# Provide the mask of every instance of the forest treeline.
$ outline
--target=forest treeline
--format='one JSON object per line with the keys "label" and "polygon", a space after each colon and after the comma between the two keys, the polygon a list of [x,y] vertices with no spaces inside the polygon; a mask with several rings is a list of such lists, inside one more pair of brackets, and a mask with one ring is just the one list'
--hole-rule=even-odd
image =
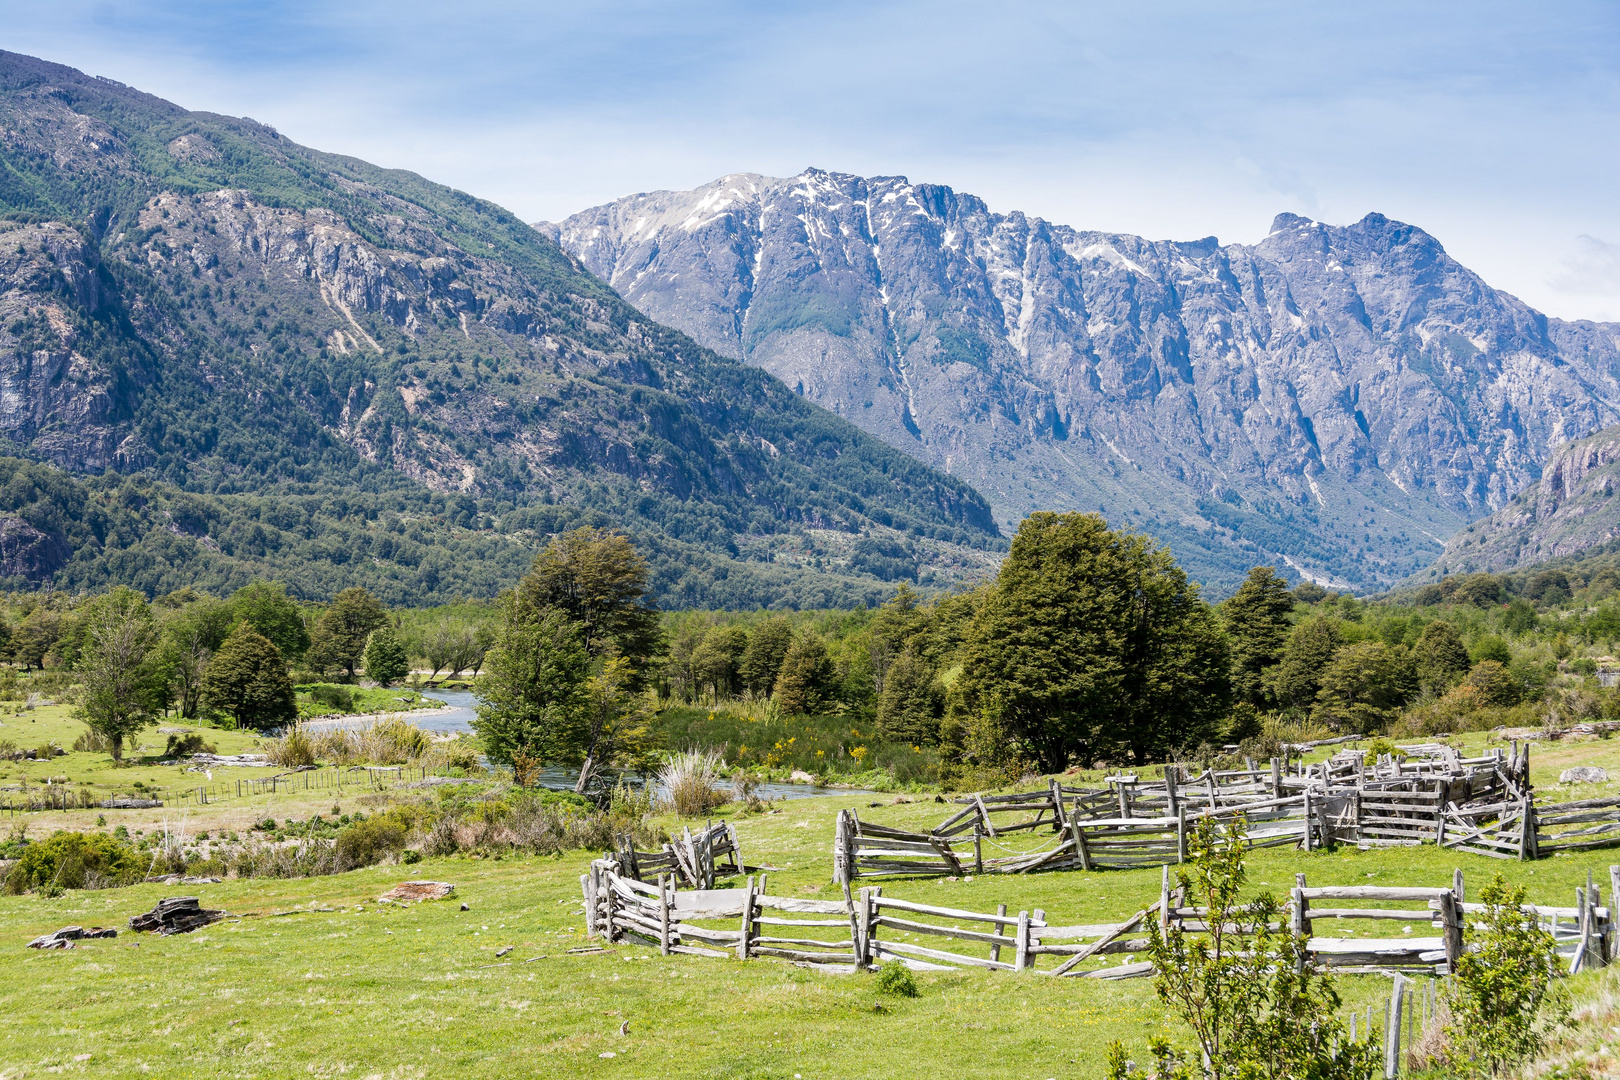
{"label": "forest treeline", "polygon": [[1179,757],[1274,753],[1279,742],[1347,733],[1414,735],[1620,714],[1620,701],[1596,679],[1620,633],[1620,569],[1546,569],[1519,577],[1473,574],[1372,601],[1287,582],[1270,567],[1256,567],[1234,595],[1212,606],[1164,549],[1145,536],[1110,530],[1098,515],[1043,513],[1025,519],[995,579],[971,590],[925,597],[904,582],[878,607],[806,612],[660,612],[649,603],[651,570],[631,538],[607,528],[563,532],[541,551],[517,586],[491,601],[392,611],[365,588],[349,587],[322,605],[294,600],[280,583],[257,581],[220,598],[187,587],[152,599],[124,586],[93,597],[11,593],[0,618],[0,650],[21,668],[63,670],[82,683],[87,721],[93,718],[97,679],[128,682],[135,705],[105,706],[109,740],[168,710],[268,728],[289,720],[291,680],[398,681],[415,667],[432,678],[481,674],[479,732],[492,759],[524,772],[549,763],[580,767],[580,788],[608,766],[645,767],[659,751],[706,745],[738,767],[851,773],[880,768],[908,780],[965,781],[1107,763],[1138,765]]}

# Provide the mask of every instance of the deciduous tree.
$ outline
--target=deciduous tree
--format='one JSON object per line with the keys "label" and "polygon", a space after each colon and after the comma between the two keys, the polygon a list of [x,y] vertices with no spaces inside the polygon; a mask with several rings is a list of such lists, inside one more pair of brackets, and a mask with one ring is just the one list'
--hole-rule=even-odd
{"label": "deciduous tree", "polygon": [[473,725],[492,761],[509,765],[518,753],[544,761],[561,762],[582,760],[586,740],[585,727],[586,686],[591,674],[591,662],[579,625],[561,611],[524,604],[521,594],[508,599],[503,628],[486,661],[486,672],[476,688],[479,704]]}
{"label": "deciduous tree", "polygon": [[265,729],[293,721],[297,716],[296,699],[285,661],[275,644],[244,622],[240,622],[215,654],[205,673],[202,688],[203,707],[230,715],[239,727]]}
{"label": "deciduous tree", "polygon": [[406,651],[393,627],[386,623],[371,633],[363,655],[363,663],[366,676],[381,686],[385,687],[405,677],[409,672],[409,663]]}
{"label": "deciduous tree", "polygon": [[82,699],[77,712],[86,725],[109,741],[114,760],[121,760],[124,740],[155,720],[158,711],[167,703],[169,670],[158,647],[159,637],[149,605],[141,594],[122,585],[84,606],[79,624],[83,638],[78,647],[77,670],[82,683]]}

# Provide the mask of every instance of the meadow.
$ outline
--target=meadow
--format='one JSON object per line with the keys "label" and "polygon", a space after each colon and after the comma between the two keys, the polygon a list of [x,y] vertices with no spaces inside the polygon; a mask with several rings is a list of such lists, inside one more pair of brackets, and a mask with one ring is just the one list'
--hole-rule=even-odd
{"label": "meadow", "polygon": [[[579,879],[593,853],[581,851],[548,858],[463,855],[308,879],[260,879],[0,898],[0,1077],[73,1075],[403,1077],[657,1076],[731,1078],[893,1077],[913,1074],[1045,1078],[1101,1076],[1105,1044],[1116,1037],[1141,1054],[1150,1034],[1180,1035],[1146,980],[1107,982],[988,972],[922,972],[918,999],[882,997],[868,975],[836,976],[779,962],[659,956],[656,949],[627,944],[580,956],[567,950],[585,947]],[[1589,870],[1605,882],[1613,850],[1513,864],[1427,847],[1376,850],[1268,851],[1250,857],[1250,887],[1281,892],[1303,871],[1312,884],[1447,884],[1454,867],[1463,867],[1473,896],[1495,872],[1526,885],[1533,901],[1568,903]],[[868,819],[910,828],[935,823],[948,811],[930,795],[842,795],[777,803],[760,815],[727,805],[715,813],[734,822],[748,862],[770,864],[772,893],[832,898],[830,840],[837,810],[854,806]],[[976,910],[1045,908],[1054,922],[1102,921],[1134,912],[1158,897],[1158,870],[886,881],[885,894]],[[231,917],[198,933],[167,938],[129,933],[57,953],[23,949],[28,939],[70,924],[124,927],[127,918],[176,893],[196,896]],[[408,792],[344,796],[336,807],[308,796],[268,796],[184,812],[190,829],[242,827],[263,815],[300,818],[315,811],[370,811]],[[1599,764],[1620,775],[1620,739],[1537,746],[1533,779],[1545,790],[1570,763]],[[397,882],[421,877],[455,883],[454,898],[404,908],[375,901]],[[1373,975],[1340,978],[1346,1009],[1382,1008],[1389,981]],[[29,836],[92,826],[96,811],[29,814]],[[160,809],[103,812],[132,831],[172,825],[182,812]],[[1572,979],[1572,989],[1589,995],[1606,976],[1596,973]],[[657,824],[675,832],[684,823],[666,815]],[[1459,739],[1472,749],[1489,736]]]}

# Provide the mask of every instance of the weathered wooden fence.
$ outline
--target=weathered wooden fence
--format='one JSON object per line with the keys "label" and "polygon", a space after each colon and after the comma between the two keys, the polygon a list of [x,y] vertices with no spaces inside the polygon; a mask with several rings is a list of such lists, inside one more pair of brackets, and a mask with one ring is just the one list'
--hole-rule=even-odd
{"label": "weathered wooden fence", "polygon": [[[1055,977],[1128,978],[1151,974],[1151,964],[1135,958],[1148,949],[1147,924],[1194,934],[1207,932],[1207,910],[1187,905],[1165,869],[1158,901],[1122,920],[1105,924],[1060,925],[1042,910],[979,912],[885,896],[882,885],[844,891],[840,900],[771,896],[767,876],[748,877],[744,888],[680,890],[669,873],[650,884],[624,876],[616,856],[597,860],[581,879],[589,935],[655,945],[663,951],[706,955],[767,956],[852,970],[894,958],[923,969],[964,968],[1031,972]],[[1379,972],[1432,975],[1448,974],[1464,951],[1466,920],[1485,909],[1465,901],[1460,870],[1449,887],[1367,886],[1310,887],[1299,874],[1287,904],[1289,926],[1305,940],[1305,953],[1318,965],[1346,974]],[[1553,933],[1558,954],[1569,958],[1570,970],[1609,963],[1615,954],[1615,921],[1590,878],[1572,908],[1529,905],[1524,908]],[[1365,936],[1326,936],[1317,932],[1323,921],[1371,923],[1375,929]],[[1376,927],[1424,925],[1439,935],[1379,936]],[[1124,955],[1122,964],[1081,968],[1089,960]],[[1611,886],[1620,893],[1620,866],[1611,869]]]}
{"label": "weathered wooden fence", "polygon": [[712,823],[695,834],[686,827],[681,837],[663,845],[659,852],[639,852],[635,850],[628,835],[622,837],[617,855],[622,874],[645,883],[667,874],[691,888],[713,890],[718,872],[736,875],[746,871],[735,829],[728,823]]}

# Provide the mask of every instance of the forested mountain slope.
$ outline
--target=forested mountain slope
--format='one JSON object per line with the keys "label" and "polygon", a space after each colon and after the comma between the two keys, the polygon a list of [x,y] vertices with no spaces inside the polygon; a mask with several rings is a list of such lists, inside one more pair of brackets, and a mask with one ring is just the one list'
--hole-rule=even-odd
{"label": "forested mountain slope", "polygon": [[385,494],[425,506],[436,493],[474,502],[476,523],[514,533],[561,528],[586,519],[619,523],[671,557],[658,574],[671,602],[744,604],[861,599],[894,576],[948,580],[1002,544],[985,501],[970,487],[882,444],[802,398],[759,369],[717,355],[638,313],[553,244],[498,207],[406,173],[300,147],[255,121],[191,112],[122,85],[24,56],[0,52],[0,432],[19,453],[77,472],[143,471],[196,493]]}
{"label": "forested mountain slope", "polygon": [[1230,588],[1251,564],[1275,561],[1327,585],[1378,588],[1426,566],[1458,527],[1499,507],[1536,477],[1555,446],[1620,421],[1620,326],[1554,321],[1480,280],[1423,230],[1373,214],[1344,228],[1283,214],[1257,246],[1158,241],[1068,227],[1018,213],[992,213],[980,199],[944,187],[814,170],[787,179],[735,174],[693,191],[642,193],[540,227],[645,312],[725,354],[749,360],[875,435],[978,486],[1006,523],[1035,508],[1092,510],[1163,537],[1194,576]]}

